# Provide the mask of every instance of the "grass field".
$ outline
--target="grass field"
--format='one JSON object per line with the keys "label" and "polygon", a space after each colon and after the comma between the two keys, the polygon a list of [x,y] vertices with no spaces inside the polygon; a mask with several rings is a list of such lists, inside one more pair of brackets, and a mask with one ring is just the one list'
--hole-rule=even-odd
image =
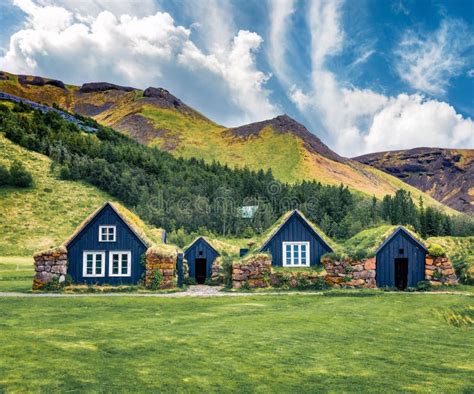
{"label": "grass field", "polygon": [[5,257],[0,256],[0,292],[8,292],[12,291],[17,292],[25,292],[31,290],[33,275],[34,277],[33,261],[32,257],[15,257],[11,256]]}
{"label": "grass field", "polygon": [[0,299],[0,391],[21,391],[128,392],[157,390],[179,392],[328,392],[356,391],[373,392],[415,391],[420,392],[472,392],[474,388],[473,331],[468,325],[455,326],[449,323],[450,316],[455,313],[472,313],[474,305],[469,296],[421,294],[382,294],[375,296],[255,296],[248,298],[201,298],[169,299],[116,297]]}

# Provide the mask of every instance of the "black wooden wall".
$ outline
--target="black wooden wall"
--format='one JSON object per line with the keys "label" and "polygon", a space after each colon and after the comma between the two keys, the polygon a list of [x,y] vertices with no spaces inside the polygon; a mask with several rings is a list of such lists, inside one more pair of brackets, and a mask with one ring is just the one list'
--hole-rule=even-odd
{"label": "black wooden wall", "polygon": [[213,265],[215,259],[219,256],[219,253],[213,248],[209,244],[204,238],[199,238],[185,251],[184,256],[188,263],[190,277],[195,277],[195,258],[201,258],[206,259],[206,277],[209,278],[211,277],[212,263]]}
{"label": "black wooden wall", "polygon": [[272,265],[277,266],[283,266],[283,242],[304,242],[306,241],[310,243],[310,265],[313,266],[320,264],[322,255],[332,251],[305,221],[305,220],[295,213],[287,221],[272,238],[261,250],[268,252],[272,255]]}
{"label": "black wooden wall", "polygon": [[[137,284],[145,268],[141,264],[141,256],[145,253],[147,248],[144,244],[120,217],[110,206],[106,205],[95,217],[72,241],[68,246],[68,273],[72,278],[75,283],[100,284]],[[105,277],[83,277],[83,251],[105,251]],[[131,277],[109,277],[109,251],[131,251]],[[116,226],[116,242],[99,242],[99,225],[112,225]]]}
{"label": "black wooden wall", "polygon": [[[419,281],[423,281],[425,276],[425,265],[426,251],[415,241],[409,236],[399,229],[397,234],[391,239],[380,249],[376,255],[376,281],[378,287],[391,287],[395,286],[395,258],[408,258],[408,287],[415,287]],[[403,249],[403,253],[399,252]]]}

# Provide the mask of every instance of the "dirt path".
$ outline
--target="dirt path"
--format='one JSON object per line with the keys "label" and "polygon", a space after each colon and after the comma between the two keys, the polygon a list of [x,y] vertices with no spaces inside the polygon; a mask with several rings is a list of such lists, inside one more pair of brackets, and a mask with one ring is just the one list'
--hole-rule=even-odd
{"label": "dirt path", "polygon": [[[191,286],[185,291],[169,293],[83,293],[79,294],[69,293],[32,293],[10,292],[0,292],[0,298],[5,297],[49,298],[80,297],[147,297],[170,298],[199,297],[245,297],[249,296],[280,295],[307,295],[320,296],[324,294],[323,292],[305,291],[251,292],[246,293],[242,292],[229,292],[221,291],[223,287],[200,285]],[[473,296],[473,294],[456,291],[442,291],[438,292],[423,292],[403,293],[413,295],[430,295],[445,294],[458,295]],[[402,294],[399,292],[386,292],[382,294]]]}

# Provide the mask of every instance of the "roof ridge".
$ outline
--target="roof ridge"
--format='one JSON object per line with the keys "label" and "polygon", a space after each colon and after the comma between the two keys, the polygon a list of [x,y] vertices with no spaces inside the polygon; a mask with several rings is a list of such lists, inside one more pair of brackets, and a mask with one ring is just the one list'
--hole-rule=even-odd
{"label": "roof ridge", "polygon": [[152,246],[153,242],[150,240],[143,237],[137,230],[134,224],[130,222],[127,218],[122,215],[119,210],[115,207],[113,202],[109,201],[105,201],[102,205],[91,213],[86,218],[75,230],[72,235],[65,240],[62,244],[62,246],[68,247],[77,236],[92,222],[94,218],[108,206],[112,208],[112,209],[119,217],[129,228],[134,234],[144,245],[148,247]]}

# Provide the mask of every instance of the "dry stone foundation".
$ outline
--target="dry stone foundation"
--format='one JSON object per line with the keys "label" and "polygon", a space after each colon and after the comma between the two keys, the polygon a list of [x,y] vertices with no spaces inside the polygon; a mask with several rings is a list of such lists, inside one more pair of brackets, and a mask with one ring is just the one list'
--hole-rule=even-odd
{"label": "dry stone foundation", "polygon": [[429,281],[432,286],[451,285],[458,285],[458,280],[451,262],[448,257],[437,257],[427,256],[425,266],[425,279]]}
{"label": "dry stone foundation", "polygon": [[220,285],[224,284],[225,278],[224,266],[223,265],[222,257],[218,256],[214,261],[211,268],[211,273],[210,284],[213,285]]}
{"label": "dry stone foundation", "polygon": [[245,285],[251,288],[268,287],[271,271],[271,257],[264,254],[259,254],[257,255],[251,256],[238,263],[234,263],[232,267],[232,287],[238,289]]}
{"label": "dry stone foundation", "polygon": [[335,288],[348,287],[375,288],[376,284],[375,275],[376,277],[376,262],[375,257],[360,260],[356,260],[348,258],[341,260],[334,260],[327,258],[323,258],[322,262],[327,273],[326,278],[325,277],[327,283]]}
{"label": "dry stone foundation", "polygon": [[163,278],[158,287],[160,289],[168,289],[176,286],[176,272],[177,252],[171,252],[167,250],[159,248],[149,248],[146,253],[146,269],[145,284],[147,288],[152,288],[156,271],[160,272]]}
{"label": "dry stone foundation", "polygon": [[67,273],[67,250],[64,246],[59,247],[37,253],[33,255],[34,261],[35,275],[32,286],[33,290],[37,290],[41,289],[54,280],[57,279],[59,283],[63,283],[65,281]]}

